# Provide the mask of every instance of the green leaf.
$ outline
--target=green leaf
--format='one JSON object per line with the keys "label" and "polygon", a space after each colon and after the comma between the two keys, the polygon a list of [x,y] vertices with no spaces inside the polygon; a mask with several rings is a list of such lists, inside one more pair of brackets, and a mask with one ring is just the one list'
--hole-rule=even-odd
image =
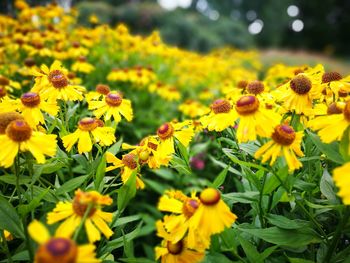
{"label": "green leaf", "polygon": [[230,193],[222,195],[222,196],[225,201],[226,202],[231,204],[238,203],[246,203],[248,204],[258,200],[259,194],[259,192],[257,191],[248,191],[246,192],[241,193],[243,192]]}
{"label": "green leaf", "polygon": [[186,162],[181,158],[175,155],[173,155],[171,161],[170,160],[171,166],[171,167],[175,169],[181,174],[187,175],[191,175],[192,174],[190,168]]}
{"label": "green leaf", "polygon": [[262,239],[273,244],[284,246],[293,247],[299,247],[307,245],[313,243],[317,243],[321,242],[321,240],[312,229],[307,228],[301,229],[295,229],[291,230],[283,229],[277,227],[273,227],[262,229],[258,229],[244,228],[242,223],[238,228],[243,232],[248,233],[252,235]]}
{"label": "green leaf", "polygon": [[143,180],[144,182],[147,186],[155,191],[161,195],[163,194],[166,189],[171,188],[167,185],[165,185],[161,183],[154,180],[149,179],[145,179],[145,177]]}
{"label": "green leaf", "polygon": [[215,252],[212,252],[208,253],[202,262],[203,263],[232,263],[232,261],[222,254]]}
{"label": "green leaf", "polygon": [[263,260],[260,255],[256,248],[253,244],[242,237],[238,235],[238,239],[245,253],[245,254],[251,263],[263,263]]}
{"label": "green leaf", "polygon": [[121,258],[117,260],[128,263],[153,263],[157,262],[146,258]]}
{"label": "green leaf", "polygon": [[117,142],[115,143],[106,151],[110,152],[114,155],[116,155],[120,150],[123,140],[122,138]]}
{"label": "green leaf", "polygon": [[[23,250],[25,251],[21,251],[11,257],[13,261],[13,262],[22,261],[29,262],[30,260],[29,254],[27,250]],[[10,260],[6,259],[1,261],[0,262],[6,262],[8,263],[9,261]]]}
{"label": "green leaf", "polygon": [[349,147],[350,142],[349,141],[350,131],[350,127],[348,127],[343,134],[340,143],[339,147],[339,151],[343,158],[346,162],[350,161],[350,154],[349,150],[350,146]]}
{"label": "green leaf", "polygon": [[54,161],[40,165],[42,168],[41,174],[50,174],[55,172],[59,170],[63,167],[65,167],[65,164],[58,160],[54,160]]}
{"label": "green leaf", "polygon": [[139,234],[142,226],[142,222],[140,222],[135,229],[131,232],[121,237],[115,239],[108,242],[107,246],[105,248],[106,251],[102,251],[105,252],[110,252],[114,250],[115,249],[122,247],[124,243],[124,240],[130,241],[136,238]]}
{"label": "green leaf", "polygon": [[223,184],[226,178],[229,167],[228,165],[223,171],[222,170],[218,176],[217,176],[212,184],[213,189],[214,188],[217,188]]}
{"label": "green leaf", "polygon": [[136,171],[134,171],[126,182],[118,191],[118,200],[117,198],[118,209],[120,212],[121,213],[126,207],[131,199],[135,196],[136,192]]}
{"label": "green leaf", "polygon": [[62,185],[56,190],[56,194],[58,195],[70,192],[73,190],[77,189],[78,187],[82,185],[85,180],[88,176],[86,175],[82,176],[80,176],[72,179],[68,181]]}
{"label": "green leaf", "polygon": [[98,166],[97,169],[94,182],[95,186],[95,190],[96,188],[99,192],[100,191],[102,190],[104,185],[104,181],[103,179],[105,175],[106,169],[106,156],[105,153],[102,157]]}
{"label": "green leaf", "polygon": [[124,225],[128,223],[136,221],[141,219],[141,216],[139,215],[131,215],[133,216],[122,217],[118,219],[112,227],[115,227]]}
{"label": "green leaf", "polygon": [[268,171],[267,169],[260,165],[254,163],[248,162],[243,161],[238,159],[237,157],[232,154],[232,150],[227,148],[223,148],[222,150],[226,156],[227,155],[234,163],[236,163],[244,167],[250,167],[255,168],[261,170]]}
{"label": "green leaf", "polygon": [[176,140],[176,144],[178,148],[182,158],[185,162],[187,165],[188,167],[189,163],[189,156],[187,148],[183,145],[180,141]]}
{"label": "green leaf", "polygon": [[51,189],[46,189],[43,191],[38,195],[31,200],[29,204],[23,205],[19,205],[18,207],[18,211],[21,216],[25,216],[26,215],[32,211],[34,211],[39,205],[40,207],[40,202],[49,191]]}
{"label": "green leaf", "polygon": [[[216,165],[221,167],[225,169],[227,166],[227,164],[214,158],[213,156],[209,155],[208,154],[209,159]],[[230,166],[228,170],[230,172],[239,176],[243,175],[241,173],[241,172],[234,168]]]}
{"label": "green leaf", "polygon": [[0,196],[0,215],[1,221],[0,228],[8,231],[16,237],[19,237],[23,239],[25,239],[23,226],[19,216],[18,215],[14,207],[4,198]]}
{"label": "green leaf", "polygon": [[320,188],[321,192],[332,204],[336,204],[338,203],[337,198],[335,194],[335,189],[334,184],[332,178],[327,170],[325,169],[321,178],[320,183]]}
{"label": "green leaf", "polygon": [[292,263],[314,263],[314,261],[310,260],[303,259],[299,258],[294,258],[288,257],[289,262]]}
{"label": "green leaf", "polygon": [[276,226],[280,228],[287,229],[299,229],[307,227],[311,226],[309,225],[311,224],[307,221],[297,219],[293,220],[287,218],[281,215],[269,214],[268,214],[265,216],[269,223]]}
{"label": "green leaf", "polygon": [[[14,175],[1,175],[0,177],[0,181],[2,181],[8,184],[15,185],[16,185],[16,176]],[[19,179],[19,184],[22,185],[27,184],[31,182],[31,178],[30,178],[26,176],[20,176]]]}
{"label": "green leaf", "polygon": [[344,159],[343,158],[339,152],[339,144],[336,142],[329,144],[322,143],[319,137],[311,132],[307,131],[308,134],[310,138],[319,150],[323,153],[331,160],[339,164],[343,164],[344,163]]}

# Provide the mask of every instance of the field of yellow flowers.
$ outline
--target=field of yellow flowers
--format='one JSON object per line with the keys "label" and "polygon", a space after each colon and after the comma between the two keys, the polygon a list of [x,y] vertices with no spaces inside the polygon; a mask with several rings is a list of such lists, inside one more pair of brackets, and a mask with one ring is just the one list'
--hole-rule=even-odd
{"label": "field of yellow flowers", "polygon": [[350,262],[350,127],[350,79],[319,64],[313,67],[307,65],[291,66],[277,64],[267,68],[259,62],[259,53],[225,48],[204,55],[179,49],[163,43],[157,32],[145,37],[130,35],[127,26],[120,24],[115,27],[99,24],[97,17],[91,17],[90,28],[76,24],[77,12],[65,13],[58,5],[30,8],[23,0],[16,0],[17,18],[0,17],[0,262],[74,263],[107,262],[147,263],[151,262],[176,263],[280,262],[303,263]]}

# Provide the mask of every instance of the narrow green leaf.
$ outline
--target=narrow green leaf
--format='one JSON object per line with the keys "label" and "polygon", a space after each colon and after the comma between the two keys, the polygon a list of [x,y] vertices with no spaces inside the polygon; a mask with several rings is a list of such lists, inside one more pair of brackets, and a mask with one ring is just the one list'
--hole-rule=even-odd
{"label": "narrow green leaf", "polygon": [[40,207],[40,202],[49,191],[51,189],[46,189],[43,191],[38,195],[31,200],[29,204],[21,205],[18,206],[18,211],[21,216],[25,216],[26,215],[32,211],[34,211],[39,205]]}
{"label": "narrow green leaf", "polygon": [[293,220],[287,218],[281,215],[269,214],[268,213],[265,217],[269,222],[271,224],[284,229],[299,229],[307,227],[310,227],[310,223],[307,221],[297,219]]}
{"label": "narrow green leaf", "polygon": [[238,236],[238,239],[245,253],[245,254],[251,263],[263,263],[263,261],[259,253],[256,248],[252,243],[240,236]]}
{"label": "narrow green leaf", "polygon": [[0,196],[0,215],[1,221],[0,228],[4,230],[6,230],[13,234],[15,237],[19,237],[23,239],[24,239],[24,231],[22,223],[14,207],[4,198]]}
{"label": "narrow green leaf", "polygon": [[104,181],[103,179],[105,175],[106,169],[106,156],[105,153],[102,157],[98,166],[97,169],[94,182],[95,186],[95,190],[96,188],[99,192],[100,191],[102,190],[104,185]]}
{"label": "narrow green leaf", "polygon": [[136,192],[136,172],[134,171],[126,182],[118,191],[118,197],[117,202],[118,206],[118,210],[121,212],[125,209],[131,199],[135,196]]}
{"label": "narrow green leaf", "polygon": [[223,184],[226,178],[229,167],[228,165],[223,171],[222,170],[218,176],[217,176],[212,184],[213,189],[214,188],[217,188]]}
{"label": "narrow green leaf", "polygon": [[86,178],[87,178],[87,175],[83,175],[85,176],[80,176],[72,179],[68,181],[62,185],[56,190],[56,194],[58,195],[66,193],[76,189],[84,183]]}
{"label": "narrow green leaf", "polygon": [[[7,183],[7,184],[16,185],[16,176],[14,175],[1,175],[0,177],[0,181]],[[19,179],[19,184],[22,185],[27,184],[31,182],[31,178],[30,178],[26,176],[20,176]]]}

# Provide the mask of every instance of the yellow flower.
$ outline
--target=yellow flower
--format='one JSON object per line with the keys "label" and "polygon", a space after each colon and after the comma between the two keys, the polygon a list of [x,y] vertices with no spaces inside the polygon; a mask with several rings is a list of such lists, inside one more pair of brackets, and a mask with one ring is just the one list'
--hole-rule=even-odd
{"label": "yellow flower", "polygon": [[303,135],[303,131],[295,133],[294,129],[290,126],[285,124],[276,126],[272,135],[271,140],[259,148],[259,150],[255,153],[254,157],[257,158],[263,157],[261,162],[265,162],[271,159],[270,163],[271,167],[279,156],[283,156],[286,161],[290,171],[293,171],[300,168],[302,165],[300,161],[296,157],[296,155],[300,157],[304,155],[300,148],[301,143]]}
{"label": "yellow flower", "polygon": [[183,146],[187,147],[191,140],[194,135],[194,131],[191,122],[185,121],[186,122],[172,123],[166,123],[159,127],[157,131],[157,135],[160,141],[159,145],[158,150],[161,156],[165,156],[173,154],[175,152],[174,143],[174,138],[176,138]]}
{"label": "yellow flower", "polygon": [[95,246],[92,244],[78,245],[75,241],[71,239],[69,235],[65,235],[66,233],[56,231],[55,237],[51,237],[51,236],[48,230],[40,221],[34,220],[28,226],[28,232],[32,239],[36,241],[40,245],[36,252],[35,257],[34,263],[42,263],[46,262],[55,263],[72,263],[70,262],[79,263],[97,263],[101,260],[96,259]]}
{"label": "yellow flower", "polygon": [[99,118],[104,115],[105,120],[109,120],[113,116],[115,122],[119,123],[121,120],[121,114],[125,117],[127,121],[131,121],[133,118],[133,111],[131,105],[131,101],[123,98],[121,94],[117,92],[111,91],[106,96],[102,96],[103,100],[93,101],[89,101],[89,109],[92,110],[96,117]]}
{"label": "yellow flower", "polygon": [[188,248],[186,239],[184,239],[177,242],[178,243],[173,243],[170,241],[164,240],[161,245],[160,247],[156,247],[155,250],[156,255],[156,259],[157,261],[160,257],[161,259],[161,263],[197,263],[202,261],[205,255],[206,254],[202,251],[198,251],[194,250]]}
{"label": "yellow flower", "polygon": [[190,221],[190,228],[197,228],[201,236],[205,239],[210,239],[210,236],[222,232],[226,228],[230,227],[236,220],[237,216],[230,211],[230,209],[224,202],[221,198],[221,195],[219,191],[213,188],[207,188],[201,192],[200,197],[201,203],[192,217]]}
{"label": "yellow flower", "polygon": [[89,16],[89,22],[92,24],[98,24],[99,22],[99,18],[94,14],[93,14]]}
{"label": "yellow flower", "polygon": [[75,192],[75,196],[72,202],[67,201],[58,203],[52,212],[48,213],[47,218],[47,223],[52,224],[64,220],[56,230],[56,234],[66,236],[71,236],[80,224],[85,214],[88,213],[85,223],[84,223],[89,242],[92,243],[101,239],[100,231],[108,238],[114,233],[105,222],[111,222],[113,214],[108,212],[104,212],[101,210],[101,206],[106,205],[112,205],[112,199],[108,196],[102,195],[95,191],[84,192],[79,189]]}
{"label": "yellow flower", "polygon": [[348,162],[349,163],[345,163],[343,166],[335,168],[333,172],[333,177],[335,184],[339,189],[338,195],[340,196],[342,200],[345,205],[350,205],[350,163]]}
{"label": "yellow flower", "polygon": [[[339,109],[336,108],[334,114],[324,116],[320,116],[313,119],[313,120],[309,121],[308,126],[317,131],[318,131],[318,134],[323,142],[328,143],[333,142],[331,141],[341,140],[343,134],[347,128],[350,124],[350,100],[347,101],[345,106],[343,112]],[[350,147],[349,150],[350,152]]]}
{"label": "yellow flower", "polygon": [[183,114],[192,118],[198,117],[208,113],[210,110],[209,108],[194,100],[189,100],[191,99],[187,100],[184,103],[180,104],[178,108]]}
{"label": "yellow flower", "polygon": [[103,95],[107,95],[110,91],[110,87],[107,85],[102,84],[98,84],[95,88],[95,91],[91,91],[87,94],[85,96],[86,101],[88,102],[94,100],[98,100],[103,97],[101,96]]}
{"label": "yellow flower", "polygon": [[138,162],[137,155],[131,153],[124,155],[123,154],[122,160],[119,159],[109,152],[106,152],[106,157],[107,163],[112,163],[113,165],[106,168],[106,171],[111,171],[118,168],[121,168],[122,172],[122,173],[121,177],[124,184],[125,184],[130,177],[135,171],[136,175],[136,188],[138,189],[142,189],[145,187],[144,183],[140,178],[140,174],[138,174],[139,167]]}
{"label": "yellow flower", "polygon": [[45,65],[41,66],[40,71],[33,70],[32,74],[35,76],[35,84],[31,91],[41,94],[40,95],[43,99],[54,100],[75,101],[83,99],[83,94],[85,91],[85,87],[75,85],[71,85],[67,76],[67,70],[62,67],[60,62],[57,60],[51,65],[50,69]]}
{"label": "yellow flower", "polygon": [[258,98],[252,95],[242,96],[236,103],[235,109],[239,117],[239,122],[237,132],[237,138],[239,143],[254,140],[256,140],[257,135],[264,137],[270,137],[273,131],[275,126],[279,124],[282,117],[271,109],[269,110],[261,106]]}
{"label": "yellow flower", "polygon": [[[0,166],[6,167],[10,167],[12,165],[17,154],[20,152],[30,151],[36,159],[38,163],[45,163],[45,155],[51,156],[51,157],[55,155],[57,146],[56,141],[56,135],[48,135],[37,131],[33,131],[29,124],[23,120],[18,119],[13,121],[8,124],[4,135],[0,134],[0,144],[3,148],[0,152]],[[45,147],[41,146],[45,145]]]}
{"label": "yellow flower", "polygon": [[95,68],[94,66],[87,62],[86,57],[82,57],[84,56],[80,57],[79,57],[77,61],[71,66],[72,71],[77,72],[81,72],[87,74],[93,71]]}
{"label": "yellow flower", "polygon": [[232,111],[232,106],[230,102],[227,100],[218,99],[213,102],[211,106],[211,112],[209,115],[201,117],[200,121],[204,127],[205,127],[210,131],[222,131],[227,128],[233,126],[235,122],[238,117],[237,113],[233,110]]}
{"label": "yellow flower", "polygon": [[321,88],[322,93],[326,95],[325,98],[327,102],[330,101],[337,101],[340,96],[341,98],[341,93],[344,92],[349,92],[350,90],[350,75],[344,78],[343,78],[341,74],[337,72],[324,72],[322,76],[322,81],[320,85],[320,90]]}
{"label": "yellow flower", "polygon": [[0,87],[1,87],[6,90],[4,91],[8,91],[12,92],[15,88],[17,90],[21,89],[21,87],[20,83],[17,82],[0,75]]}
{"label": "yellow flower", "polygon": [[115,138],[114,134],[115,130],[111,127],[104,127],[103,121],[92,118],[87,117],[80,120],[78,126],[77,130],[71,134],[67,135],[62,138],[63,143],[67,151],[70,151],[73,145],[78,142],[78,151],[80,154],[84,152],[90,152],[94,143],[97,143],[102,146],[108,146],[115,142]]}

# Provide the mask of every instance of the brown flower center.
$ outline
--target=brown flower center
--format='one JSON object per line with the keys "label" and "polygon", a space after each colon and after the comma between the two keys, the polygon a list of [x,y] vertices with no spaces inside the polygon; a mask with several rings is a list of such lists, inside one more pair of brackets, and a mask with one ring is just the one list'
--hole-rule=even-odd
{"label": "brown flower center", "polygon": [[236,106],[236,111],[241,115],[248,115],[254,113],[258,110],[259,106],[259,99],[254,96],[250,96],[250,95],[248,96],[243,96],[237,101]]}
{"label": "brown flower center", "polygon": [[74,241],[66,238],[51,238],[48,242],[40,246],[35,256],[35,262],[40,263],[75,263],[77,259],[78,253],[78,248]]}
{"label": "brown flower center", "polygon": [[181,239],[179,242],[175,243],[173,243],[169,241],[167,243],[167,248],[170,254],[177,255],[181,253],[183,249],[183,242]]}
{"label": "brown flower center", "polygon": [[296,75],[290,82],[290,86],[293,91],[298,94],[303,95],[307,93],[311,90],[312,86],[312,83],[309,78],[303,75]]}
{"label": "brown flower center", "polygon": [[174,133],[174,128],[170,123],[166,123],[164,124],[158,128],[157,133],[160,139],[165,140],[172,137]]}
{"label": "brown flower center", "polygon": [[231,105],[229,101],[220,99],[218,100],[216,100],[212,103],[211,108],[215,114],[223,113],[227,113],[230,112],[231,108]]}
{"label": "brown flower center", "polygon": [[107,95],[110,91],[110,87],[107,85],[102,84],[98,84],[96,87],[96,92],[98,92],[100,94]]}
{"label": "brown flower center", "polygon": [[80,120],[78,126],[79,129],[85,131],[91,131],[98,127],[98,123],[97,122],[94,118],[87,117]]}
{"label": "brown flower center", "polygon": [[0,86],[5,86],[9,85],[10,82],[9,79],[3,76],[0,76]]}
{"label": "brown flower center", "polygon": [[340,89],[338,92],[338,96],[341,97],[347,97],[348,96],[348,92],[344,90]]}
{"label": "brown flower center", "polygon": [[34,59],[29,57],[30,58],[26,58],[24,61],[24,65],[28,67],[33,67],[36,63]]}
{"label": "brown flower center", "polygon": [[339,114],[343,112],[344,111],[340,108],[338,106],[336,102],[334,102],[330,104],[327,109],[327,114],[330,115],[335,114]]}
{"label": "brown flower center", "polygon": [[345,118],[349,123],[350,121],[350,101],[347,101],[343,112]]}
{"label": "brown flower center", "polygon": [[208,188],[204,190],[203,190],[200,195],[200,201],[205,205],[213,205],[217,204],[220,200],[221,196],[220,192],[216,189],[212,188]]}
{"label": "brown flower center", "polygon": [[[75,196],[73,200],[72,206],[73,208],[74,213],[79,216],[82,217],[84,216],[89,206],[89,204],[83,203],[80,200],[79,196]],[[88,217],[89,217],[93,216],[96,211],[96,208],[94,207],[92,207],[89,212]]]}
{"label": "brown flower center", "polygon": [[110,106],[112,107],[116,107],[120,105],[122,102],[122,96],[118,93],[114,93],[110,92],[106,95],[105,99],[106,103]]}
{"label": "brown flower center", "polygon": [[294,75],[297,75],[301,73],[304,73],[304,70],[300,68],[294,70]]}
{"label": "brown flower center", "polygon": [[251,82],[250,82],[247,87],[247,91],[252,94],[256,95],[262,93],[264,90],[264,86],[263,82],[256,80]]}
{"label": "brown flower center", "polygon": [[272,139],[277,143],[286,146],[290,145],[294,142],[296,135],[296,134],[294,130],[291,126],[283,124],[284,125],[280,125],[276,126],[272,135]]}
{"label": "brown flower center", "polygon": [[39,105],[40,103],[40,98],[39,94],[38,94],[34,92],[26,92],[28,93],[24,93],[21,97],[21,101],[24,106],[28,107],[33,108]]}
{"label": "brown flower center", "polygon": [[7,91],[5,87],[0,87],[0,98],[2,98],[6,96],[7,95]]}
{"label": "brown flower center", "polygon": [[340,73],[336,72],[325,72],[322,76],[322,83],[328,83],[333,81],[337,81],[342,79],[342,75]]}
{"label": "brown flower center", "polygon": [[68,79],[72,80],[72,79],[76,78],[76,74],[73,72],[69,72],[67,75]]}
{"label": "brown flower center", "polygon": [[49,80],[55,88],[60,89],[66,87],[68,84],[68,80],[66,76],[59,70],[55,70],[51,72],[50,73],[48,77]]}
{"label": "brown flower center", "polygon": [[23,120],[23,116],[16,112],[6,112],[4,113],[0,113],[0,134],[5,134],[6,129],[9,124],[10,123],[15,120]]}
{"label": "brown flower center", "polygon": [[199,206],[199,202],[195,199],[189,198],[191,199],[186,200],[183,204],[183,206],[182,210],[184,214],[187,218],[190,218],[192,216]]}
{"label": "brown flower center", "polygon": [[7,127],[5,132],[10,139],[16,142],[21,142],[29,140],[32,134],[32,130],[28,124],[28,123],[23,120],[15,120],[11,122],[10,122]]}
{"label": "brown flower center", "polygon": [[248,81],[244,80],[242,80],[237,83],[237,87],[241,89],[245,89],[247,87],[248,83]]}
{"label": "brown flower center", "polygon": [[137,168],[136,155],[135,155],[131,153],[128,154],[124,155],[123,154],[122,160],[123,164],[129,168],[132,169],[132,170]]}

